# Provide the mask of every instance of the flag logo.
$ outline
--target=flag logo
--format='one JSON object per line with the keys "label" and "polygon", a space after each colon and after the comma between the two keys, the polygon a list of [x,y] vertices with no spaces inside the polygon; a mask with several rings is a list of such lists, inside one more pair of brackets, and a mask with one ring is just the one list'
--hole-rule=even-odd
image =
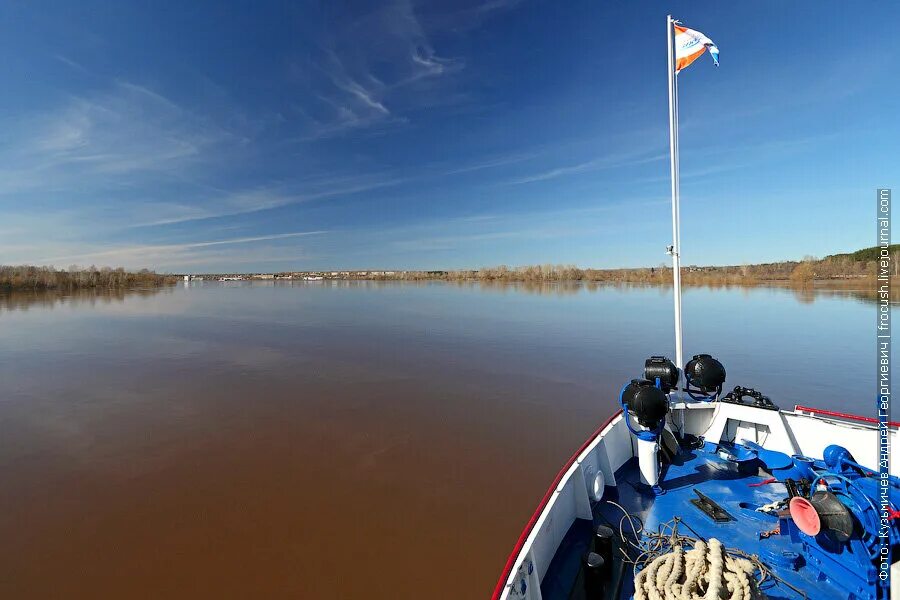
{"label": "flag logo", "polygon": [[674,25],[675,33],[674,39],[676,63],[675,68],[676,73],[688,66],[698,58],[708,49],[713,60],[717,67],[719,63],[718,59],[719,51],[714,42],[702,33],[676,24]]}

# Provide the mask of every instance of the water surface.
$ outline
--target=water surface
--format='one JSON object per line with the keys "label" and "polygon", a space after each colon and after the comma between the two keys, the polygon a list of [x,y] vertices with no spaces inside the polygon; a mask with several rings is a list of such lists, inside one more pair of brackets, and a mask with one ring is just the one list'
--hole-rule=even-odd
{"label": "water surface", "polygon": [[[365,283],[223,284],[207,282],[157,292],[61,295],[7,295],[0,297],[0,537],[0,596],[11,598],[83,597],[176,598],[486,598],[520,530],[561,463],[614,409],[621,384],[640,374],[645,356],[672,353],[671,290],[658,288]],[[726,363],[729,385],[756,386],[784,408],[799,403],[868,414],[873,412],[875,306],[862,292],[692,288],[683,294],[687,353],[710,352]]]}

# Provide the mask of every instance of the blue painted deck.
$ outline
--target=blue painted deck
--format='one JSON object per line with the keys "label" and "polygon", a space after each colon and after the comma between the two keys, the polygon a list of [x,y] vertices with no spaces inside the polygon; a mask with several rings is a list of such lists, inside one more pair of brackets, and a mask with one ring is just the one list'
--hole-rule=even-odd
{"label": "blue painted deck", "polygon": [[[694,537],[717,538],[728,548],[736,548],[757,556],[783,579],[805,592],[810,599],[848,598],[848,594],[839,590],[817,570],[802,565],[796,570],[788,566],[777,566],[778,562],[793,553],[811,560],[816,559],[804,552],[803,541],[795,536],[777,534],[761,540],[758,533],[771,530],[778,525],[778,518],[758,512],[754,508],[787,497],[786,487],[778,483],[756,487],[748,485],[763,481],[766,476],[741,474],[717,456],[701,449],[692,451],[681,457],[681,464],[670,464],[664,478],[665,494],[656,498],[639,490],[640,486],[636,459],[632,459],[616,472],[617,487],[607,487],[605,499],[593,506],[593,523],[580,519],[571,527],[548,569],[541,586],[542,595],[545,600],[575,600],[585,597],[580,582],[580,558],[589,548],[593,527],[600,524],[610,525],[618,533],[622,512],[605,500],[613,500],[643,520],[647,531],[656,531],[660,525],[677,516],[683,520],[678,533]],[[696,496],[694,488],[713,499],[737,520],[726,523],[717,523],[689,502]],[[761,589],[772,599],[794,599],[804,597],[783,584],[776,585],[771,579]],[[633,595],[631,566],[616,562],[612,572],[621,574],[623,581],[619,598],[626,599]],[[627,520],[623,526],[626,533],[631,532]]]}

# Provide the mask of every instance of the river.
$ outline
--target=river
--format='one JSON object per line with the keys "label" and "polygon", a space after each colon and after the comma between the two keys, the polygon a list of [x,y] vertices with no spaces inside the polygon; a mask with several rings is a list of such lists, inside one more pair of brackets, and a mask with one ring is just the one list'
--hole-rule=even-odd
{"label": "river", "polygon": [[[6,294],[0,297],[0,534],[0,596],[7,598],[419,598],[486,598],[520,530],[562,462],[615,409],[621,384],[640,375],[646,356],[672,353],[671,289],[638,286],[425,284],[357,282],[233,283],[198,282],[165,290],[111,294]],[[798,403],[865,414],[874,412],[874,302],[863,293],[843,290],[799,291],[775,288],[731,289],[688,288],[684,294],[685,343],[687,355],[705,352],[718,356],[728,370],[727,388],[738,384],[759,389],[784,409]]]}

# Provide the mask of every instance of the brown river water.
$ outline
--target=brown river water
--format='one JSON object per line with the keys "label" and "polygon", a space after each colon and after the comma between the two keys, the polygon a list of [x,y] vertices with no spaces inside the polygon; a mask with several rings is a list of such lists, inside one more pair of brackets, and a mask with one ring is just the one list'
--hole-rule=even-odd
{"label": "brown river water", "polygon": [[[621,384],[640,374],[645,356],[672,353],[671,290],[645,287],[529,286],[343,283],[258,284],[201,282],[164,290],[111,294],[0,294],[0,598],[329,598],[392,599],[487,598],[520,531],[560,465],[614,409]],[[796,403],[873,414],[875,304],[858,292],[697,288],[684,292],[687,353],[711,352],[728,367],[728,385],[756,386],[784,408]]]}

